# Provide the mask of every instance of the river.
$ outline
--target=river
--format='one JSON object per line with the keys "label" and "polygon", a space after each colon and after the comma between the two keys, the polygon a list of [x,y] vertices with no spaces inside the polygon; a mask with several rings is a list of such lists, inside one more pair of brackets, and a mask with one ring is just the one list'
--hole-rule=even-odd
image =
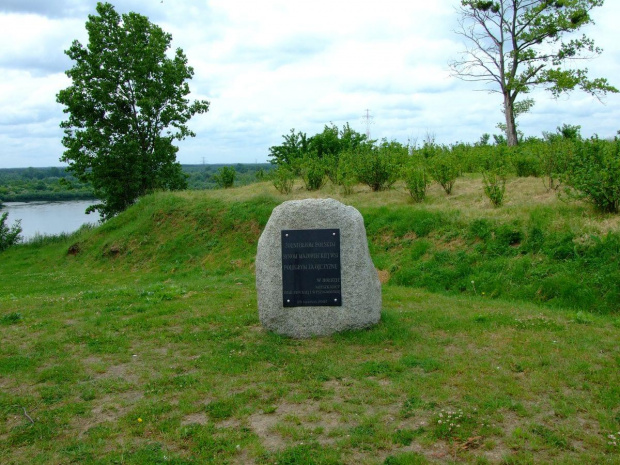
{"label": "river", "polygon": [[91,200],[79,200],[75,201],[67,201],[51,202],[47,201],[25,202],[6,202],[0,210],[0,214],[9,213],[7,224],[10,228],[17,219],[21,220],[22,231],[21,235],[24,241],[31,239],[37,235],[54,235],[74,232],[86,223],[98,223],[99,219],[98,211],[89,215],[84,214],[87,207],[98,202]]}

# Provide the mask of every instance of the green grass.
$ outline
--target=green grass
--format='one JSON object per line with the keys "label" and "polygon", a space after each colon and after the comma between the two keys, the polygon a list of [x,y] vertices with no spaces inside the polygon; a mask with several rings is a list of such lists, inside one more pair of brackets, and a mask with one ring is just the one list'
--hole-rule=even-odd
{"label": "green grass", "polygon": [[[618,301],[603,274],[617,268],[615,219],[578,215],[586,207],[555,204],[548,197],[538,206],[510,200],[511,183],[507,186],[508,212],[467,207],[475,197],[467,186],[480,180],[458,179],[453,195],[467,197],[453,201],[433,191],[425,205],[410,205],[400,190],[371,195],[362,189],[343,201],[356,205],[366,218],[374,263],[391,277],[383,287],[382,322],[369,330],[307,340],[292,340],[266,332],[258,323],[253,271],[257,240],[274,206],[285,199],[266,184],[224,191],[153,195],[99,228],[9,249],[0,258],[0,464],[233,463],[273,464],[596,463],[620,463],[620,450],[609,441],[620,429],[620,367]],[[593,294],[544,300],[527,289],[534,282],[570,296],[567,275]],[[581,239],[585,233],[599,238],[572,256],[560,250],[567,233]],[[536,223],[542,225],[535,252],[528,230]]]}

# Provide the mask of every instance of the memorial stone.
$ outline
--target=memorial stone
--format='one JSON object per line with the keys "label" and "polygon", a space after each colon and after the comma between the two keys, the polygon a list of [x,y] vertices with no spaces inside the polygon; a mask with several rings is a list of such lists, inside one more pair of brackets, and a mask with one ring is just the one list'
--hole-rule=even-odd
{"label": "memorial stone", "polygon": [[264,327],[279,334],[297,338],[328,335],[339,331],[359,329],[375,324],[380,320],[381,304],[381,285],[369,253],[363,219],[357,210],[332,199],[305,199],[285,202],[275,208],[259,240],[256,261],[256,278],[259,318]]}

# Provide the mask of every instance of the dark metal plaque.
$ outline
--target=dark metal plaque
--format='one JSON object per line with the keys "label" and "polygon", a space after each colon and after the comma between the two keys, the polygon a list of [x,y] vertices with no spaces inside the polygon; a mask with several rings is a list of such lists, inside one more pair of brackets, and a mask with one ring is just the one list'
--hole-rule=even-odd
{"label": "dark metal plaque", "polygon": [[283,307],[316,306],[341,306],[341,273],[340,250],[340,229],[308,229],[304,230],[281,230],[282,258],[283,299]]}

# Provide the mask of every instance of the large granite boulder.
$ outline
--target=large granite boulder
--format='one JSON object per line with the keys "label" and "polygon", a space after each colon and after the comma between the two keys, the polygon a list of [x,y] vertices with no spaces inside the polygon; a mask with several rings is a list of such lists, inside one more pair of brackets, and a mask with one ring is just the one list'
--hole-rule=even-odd
{"label": "large granite boulder", "polygon": [[362,216],[356,209],[332,199],[308,199],[287,201],[275,208],[259,240],[256,261],[256,281],[259,317],[264,327],[279,334],[297,338],[328,335],[339,331],[365,328],[379,322],[381,309],[381,285],[369,253],[365,229]]}

